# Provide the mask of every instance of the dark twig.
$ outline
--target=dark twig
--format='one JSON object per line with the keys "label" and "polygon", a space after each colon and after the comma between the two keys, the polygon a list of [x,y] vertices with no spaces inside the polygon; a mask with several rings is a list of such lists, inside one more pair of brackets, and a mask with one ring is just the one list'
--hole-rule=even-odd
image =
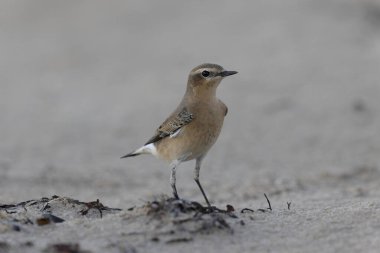
{"label": "dark twig", "polygon": [[100,218],[102,218],[103,215],[102,210],[104,210],[105,206],[101,203],[100,202],[98,198],[96,201],[89,202],[87,203],[83,203],[86,205],[87,209],[84,209],[79,212],[83,215],[86,215],[90,209],[96,209],[98,210],[100,214]]}
{"label": "dark twig", "polygon": [[264,192],[264,195],[268,203],[269,207],[267,209],[271,210],[272,211],[271,203],[270,202],[266,194]]}
{"label": "dark twig", "polygon": [[10,213],[8,209],[15,208],[17,208],[21,206],[24,210],[26,213],[27,211],[27,210],[25,206],[31,202],[33,202],[36,200],[27,200],[29,201],[24,201],[17,204],[5,205],[0,205],[0,209],[4,209],[7,213]]}
{"label": "dark twig", "polygon": [[101,219],[103,215],[103,212],[101,211],[121,211],[121,209],[117,208],[110,208],[106,206],[105,206],[97,199],[96,201],[88,202],[82,202],[78,201],[79,204],[83,204],[87,207],[79,212],[83,215],[87,215],[88,211],[92,209],[95,209],[99,211],[100,217]]}
{"label": "dark twig", "polygon": [[290,211],[291,202],[287,202],[288,211],[289,209]]}
{"label": "dark twig", "polygon": [[252,212],[254,212],[254,210],[249,208],[243,208],[241,211],[241,213]]}

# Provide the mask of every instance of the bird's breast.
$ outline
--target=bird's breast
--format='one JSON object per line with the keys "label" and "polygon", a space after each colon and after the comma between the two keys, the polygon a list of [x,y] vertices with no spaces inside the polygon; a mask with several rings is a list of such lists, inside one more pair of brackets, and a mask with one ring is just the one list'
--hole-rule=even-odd
{"label": "bird's breast", "polygon": [[215,142],[220,134],[224,119],[225,113],[225,108],[218,103],[212,105],[208,104],[198,104],[187,109],[194,115],[194,119],[190,123],[186,125],[175,135],[170,138],[164,138],[156,144],[159,155],[161,158],[170,162],[178,159],[184,161],[191,160],[201,156],[205,155]]}

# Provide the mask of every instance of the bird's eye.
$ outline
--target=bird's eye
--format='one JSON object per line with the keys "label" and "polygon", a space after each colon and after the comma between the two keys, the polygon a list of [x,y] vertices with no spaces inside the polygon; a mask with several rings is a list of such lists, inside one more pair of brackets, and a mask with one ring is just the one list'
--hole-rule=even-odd
{"label": "bird's eye", "polygon": [[205,70],[201,73],[203,77],[208,77],[210,74],[210,72]]}

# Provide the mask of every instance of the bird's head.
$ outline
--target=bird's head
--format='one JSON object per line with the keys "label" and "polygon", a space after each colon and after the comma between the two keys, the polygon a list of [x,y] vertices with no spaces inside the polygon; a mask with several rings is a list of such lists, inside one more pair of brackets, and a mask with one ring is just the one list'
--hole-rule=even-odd
{"label": "bird's head", "polygon": [[195,95],[202,95],[215,94],[216,89],[223,78],[238,73],[237,71],[227,71],[223,69],[220,65],[207,63],[198,66],[191,70],[188,81],[187,92],[191,92]]}

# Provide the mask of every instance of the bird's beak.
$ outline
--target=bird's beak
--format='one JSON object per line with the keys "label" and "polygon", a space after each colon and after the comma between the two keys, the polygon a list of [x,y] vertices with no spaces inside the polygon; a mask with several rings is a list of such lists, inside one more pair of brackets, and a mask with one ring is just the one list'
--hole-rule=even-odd
{"label": "bird's beak", "polygon": [[236,71],[223,71],[218,74],[222,77],[224,77],[236,74],[239,72]]}

